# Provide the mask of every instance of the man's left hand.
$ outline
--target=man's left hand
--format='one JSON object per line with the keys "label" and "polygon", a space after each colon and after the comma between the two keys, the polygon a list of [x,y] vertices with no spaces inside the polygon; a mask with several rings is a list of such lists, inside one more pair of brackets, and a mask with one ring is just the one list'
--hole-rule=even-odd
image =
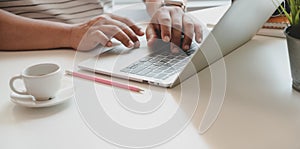
{"label": "man's left hand", "polygon": [[[202,31],[201,27],[200,22],[195,20],[195,19],[184,12],[181,7],[175,6],[165,6],[160,8],[154,13],[150,23],[149,24],[146,30],[146,35],[148,43],[148,47],[149,45],[151,47],[156,39],[160,38],[165,42],[170,42],[172,43],[170,49],[173,53],[177,53],[180,49],[177,48],[179,47],[184,50],[189,50],[192,42],[193,37],[195,37],[195,40],[199,43],[201,42],[202,38]],[[182,39],[182,35],[184,35],[183,40]]]}

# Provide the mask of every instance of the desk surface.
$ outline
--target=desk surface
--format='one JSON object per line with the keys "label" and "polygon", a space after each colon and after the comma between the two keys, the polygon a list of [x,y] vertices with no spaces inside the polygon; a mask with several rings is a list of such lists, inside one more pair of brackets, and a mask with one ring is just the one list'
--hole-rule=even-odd
{"label": "desk surface", "polygon": [[[125,125],[137,127],[149,126],[162,123],[170,117],[181,101],[189,100],[195,96],[199,96],[199,103],[191,121],[179,134],[167,142],[154,148],[198,148],[220,149],[259,148],[264,149],[268,148],[277,149],[287,148],[292,149],[300,148],[300,98],[300,93],[292,90],[286,43],[285,39],[260,36],[256,36],[250,41],[224,58],[226,67],[226,76],[227,80],[225,100],[217,120],[205,134],[199,135],[198,128],[211,94],[211,78],[210,69],[218,66],[219,61],[200,72],[192,78],[184,82],[181,86],[193,86],[195,77],[199,79],[195,84],[200,84],[200,90],[196,88],[189,88],[188,95],[181,99],[178,93],[180,86],[173,89],[165,89],[132,82],[133,84],[146,89],[146,94],[132,94],[135,100],[146,99],[155,93],[163,94],[165,99],[163,104],[157,112],[143,117],[134,117],[128,112],[112,107],[116,106],[114,98],[115,89],[97,83],[95,87],[103,105],[115,120]],[[78,100],[74,98],[66,103],[55,107],[38,109],[30,109],[17,106],[10,101],[10,90],[8,84],[9,78],[18,73],[25,67],[33,63],[52,61],[60,64],[65,69],[72,69],[75,52],[70,50],[50,50],[46,51],[12,52],[0,52],[0,64],[1,68],[0,87],[0,149],[7,149],[21,148],[25,149],[52,148],[120,148],[105,141],[94,134],[86,124],[78,110]],[[185,113],[193,106],[188,104],[179,108]],[[84,100],[90,100],[88,96]],[[121,93],[127,91],[120,90]]]}

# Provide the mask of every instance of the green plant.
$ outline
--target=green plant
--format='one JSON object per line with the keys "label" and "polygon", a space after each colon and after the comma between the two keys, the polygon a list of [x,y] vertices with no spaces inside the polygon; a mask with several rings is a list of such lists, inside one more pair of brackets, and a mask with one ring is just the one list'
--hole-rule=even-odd
{"label": "green plant", "polygon": [[300,18],[299,20],[300,12],[300,0],[286,0],[287,6],[290,10],[290,12],[288,12],[288,11],[284,6],[280,5],[279,7],[279,11],[285,15],[288,19],[290,23],[291,26],[296,25],[300,23]]}

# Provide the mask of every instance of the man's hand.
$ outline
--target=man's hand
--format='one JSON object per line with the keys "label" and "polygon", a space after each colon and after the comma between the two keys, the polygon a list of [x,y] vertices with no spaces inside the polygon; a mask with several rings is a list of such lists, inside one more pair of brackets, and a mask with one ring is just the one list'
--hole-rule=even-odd
{"label": "man's hand", "polygon": [[[139,27],[135,25],[132,21],[125,18],[109,14],[96,17],[82,24],[75,24],[71,25],[69,24],[28,18],[15,15],[0,9],[0,38],[4,44],[0,43],[0,50],[25,50],[40,49],[63,48],[72,48],[78,50],[87,51],[93,49],[100,44],[104,46],[112,46],[111,38],[114,38],[118,40],[128,47],[138,47],[140,43],[137,36],[141,36],[144,34]],[[14,43],[18,40],[18,44]]]}
{"label": "man's hand", "polygon": [[70,41],[73,48],[82,51],[86,51],[90,50],[94,48],[99,44],[110,47],[112,46],[111,39],[112,37],[118,40],[127,47],[131,48],[134,47],[139,47],[140,45],[139,41],[137,36],[141,36],[144,35],[143,31],[130,20],[122,17],[111,14],[103,15],[96,17],[89,21],[83,24],[78,24],[73,26],[70,36]]}
{"label": "man's hand", "polygon": [[[182,8],[175,6],[164,6],[166,7],[161,7],[155,12],[153,14],[151,21],[148,26],[146,30],[146,35],[148,43],[148,46],[152,46],[152,45],[155,40],[155,39],[160,38],[165,42],[171,42],[171,51],[175,53],[179,52],[179,49],[177,47],[182,46],[180,47],[184,50],[189,50],[192,42],[193,37],[195,36],[195,40],[199,43],[201,42],[202,38],[202,31],[200,23],[190,16],[183,11]],[[182,36],[184,34],[183,41],[181,40]]]}

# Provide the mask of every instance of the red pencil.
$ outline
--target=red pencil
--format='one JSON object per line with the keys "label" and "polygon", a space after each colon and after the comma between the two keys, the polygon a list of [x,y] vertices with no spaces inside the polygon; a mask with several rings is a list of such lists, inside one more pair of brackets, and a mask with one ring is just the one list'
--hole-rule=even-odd
{"label": "red pencil", "polygon": [[117,87],[129,90],[136,92],[140,92],[145,90],[143,90],[133,86],[125,85],[127,84],[123,84],[116,82],[112,82],[114,81],[104,79],[97,77],[91,76],[84,74],[80,73],[67,70],[66,69],[65,73],[72,76],[88,80],[93,81],[104,84]]}

